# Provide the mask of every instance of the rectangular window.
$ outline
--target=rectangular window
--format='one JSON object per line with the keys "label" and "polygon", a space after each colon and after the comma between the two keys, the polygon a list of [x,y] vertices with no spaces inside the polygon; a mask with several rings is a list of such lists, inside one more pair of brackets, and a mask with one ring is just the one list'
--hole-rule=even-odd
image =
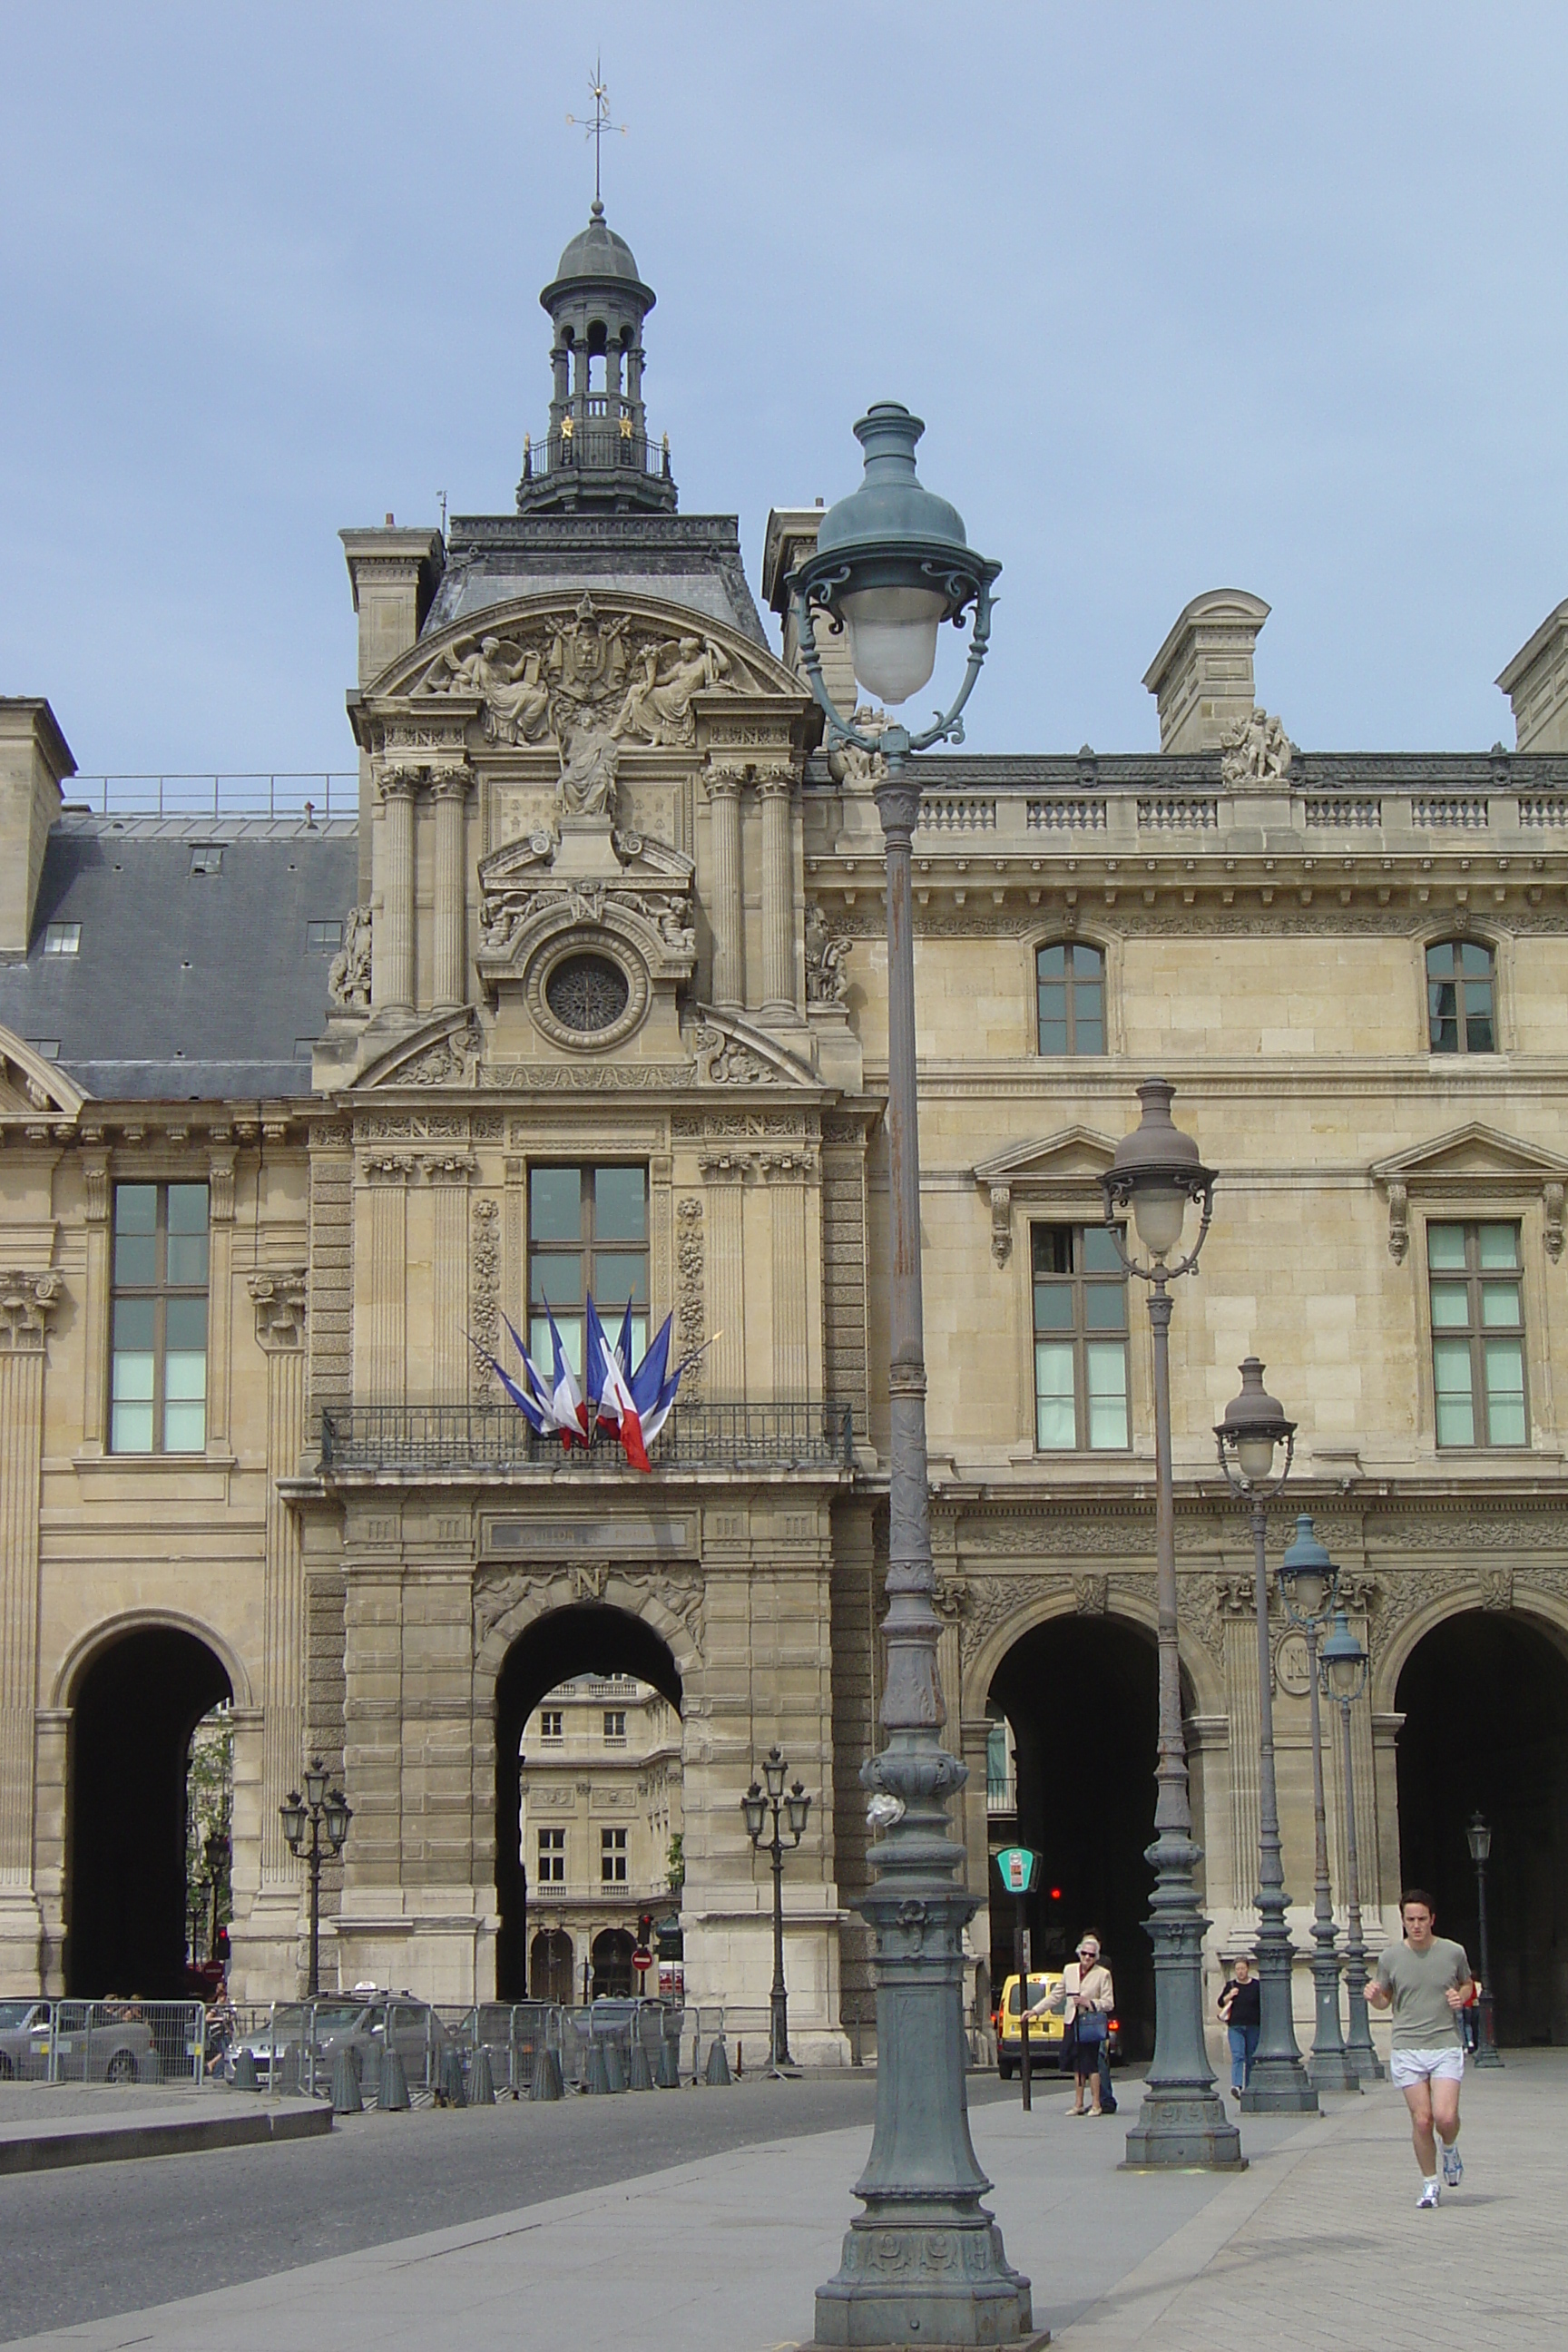
{"label": "rectangular window", "polygon": [[626,1742],[626,1718],[625,1710],[606,1710],[603,1711],[604,1742],[608,1746],[625,1746]]}
{"label": "rectangular window", "polygon": [[623,1885],[626,1883],[627,1874],[626,1846],[627,1833],[625,1828],[602,1828],[601,1832],[601,1883],[606,1885]]}
{"label": "rectangular window", "polygon": [[626,1303],[632,1302],[634,1363],[647,1347],[648,1295],[647,1180],[645,1167],[536,1167],[530,1171],[530,1349],[547,1376],[552,1365],[548,1315],[552,1312],[572,1371],[582,1380],[584,1301],[591,1294],[614,1346]]}
{"label": "rectangular window", "polygon": [[307,946],[309,951],[334,951],[342,946],[342,921],[335,919],[319,919],[307,922]]}
{"label": "rectangular window", "polygon": [[45,930],[44,951],[47,956],[76,956],[79,951],[81,927],[79,922],[48,922]]}
{"label": "rectangular window", "polygon": [[1105,1228],[1037,1225],[1032,1229],[1033,1302],[1037,1449],[1044,1451],[1126,1450],[1130,1447],[1126,1276],[1111,1235]]}
{"label": "rectangular window", "polygon": [[110,1444],[112,1452],[125,1454],[200,1454],[205,1444],[208,1253],[208,1189],[205,1183],[119,1183],[114,1188]]}
{"label": "rectangular window", "polygon": [[563,1714],[562,1710],[545,1708],[541,1712],[541,1738],[547,1742],[561,1742],[563,1738]]}
{"label": "rectangular window", "polygon": [[1104,987],[1104,958],[1101,950],[1081,941],[1042,946],[1037,952],[1037,1047],[1041,1055],[1097,1055],[1105,1052]]}
{"label": "rectangular window", "polygon": [[1426,962],[1430,1051],[1446,1054],[1495,1053],[1496,1049],[1494,957],[1489,946],[1473,941],[1446,940],[1427,949]]}
{"label": "rectangular window", "polygon": [[538,1832],[538,1878],[542,1883],[564,1884],[566,1874],[564,1865],[565,1831],[561,1828],[541,1829]]}
{"label": "rectangular window", "polygon": [[1528,1444],[1519,1225],[1511,1223],[1429,1223],[1427,1233],[1436,1442],[1439,1447],[1522,1447]]}
{"label": "rectangular window", "polygon": [[190,869],[192,876],[205,876],[220,874],[222,868],[222,848],[220,845],[205,844],[193,846]]}

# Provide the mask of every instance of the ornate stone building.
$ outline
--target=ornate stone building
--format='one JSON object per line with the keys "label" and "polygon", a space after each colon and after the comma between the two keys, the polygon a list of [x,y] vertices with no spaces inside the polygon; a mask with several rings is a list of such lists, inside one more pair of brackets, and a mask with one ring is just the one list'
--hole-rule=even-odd
{"label": "ornate stone building", "polygon": [[[644,412],[642,328],[654,297],[597,211],[548,286],[553,399],[509,515],[342,534],[359,626],[357,817],[97,815],[67,800],[74,763],[47,703],[0,702],[0,1966],[7,1988],[165,1990],[179,1979],[183,1758],[196,1717],[234,1699],[234,1988],[251,2000],[295,1989],[302,1895],[277,1809],[310,1752],[342,1773],[354,1820],[329,1894],[328,1969],[453,2000],[521,1990],[542,1894],[519,1836],[521,1733],[551,1688],[573,1676],[637,1676],[679,1714],[687,1990],[762,2031],[771,1961],[767,1871],[747,1841],[738,1799],[773,1739],[820,1800],[785,1877],[792,2033],[825,2060],[869,2033],[862,1763],[874,1738],[883,1452],[885,951],[871,761],[832,753],[795,669],[784,580],[819,517],[783,508],[769,521],[761,587],[784,625],[775,655],[745,578],[734,518],[686,516]],[[1159,752],[927,759],[916,897],[931,1439],[951,1739],[963,1749],[976,1964],[989,1960],[986,1746],[994,1716],[1013,1727],[1016,1817],[1060,1891],[1042,1938],[1096,1925],[1118,1962],[1131,2044],[1147,2018],[1144,1900],[1153,1728],[1152,1420],[1145,1321],[1104,1259],[1098,1179],[1155,1067],[1221,1178],[1213,1233],[1173,1330],[1183,1654],[1214,1951],[1246,1935],[1258,1821],[1248,1533],[1217,1477],[1210,1431],[1250,1349],[1300,1425],[1292,1492],[1334,1549],[1373,1667],[1354,1726],[1359,1843],[1374,1936],[1405,1870],[1436,1884],[1447,1923],[1468,1932],[1464,1818],[1490,1813],[1504,2033],[1568,2036],[1568,1521],[1563,1517],[1563,1109],[1568,1070],[1568,624],[1559,611],[1508,669],[1520,748],[1450,757],[1303,753],[1254,703],[1259,600],[1222,591],[1188,606],[1152,666]],[[550,1309],[574,1348],[586,1293],[650,1329],[668,1311],[692,1365],[647,1476],[533,1440],[489,1369]],[[1289,1885],[1303,1921],[1312,1869],[1302,1653],[1283,1625],[1275,1642]],[[1330,1755],[1336,1900],[1344,1886],[1342,1790]]]}

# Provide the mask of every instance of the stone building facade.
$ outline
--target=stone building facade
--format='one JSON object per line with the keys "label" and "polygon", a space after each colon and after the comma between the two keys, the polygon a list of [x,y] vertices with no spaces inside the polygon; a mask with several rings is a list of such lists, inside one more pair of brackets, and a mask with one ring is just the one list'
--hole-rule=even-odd
{"label": "stone building facade", "polygon": [[[519,1837],[521,1735],[552,1687],[574,1676],[636,1676],[679,1716],[686,1986],[753,2032],[765,2021],[772,1893],[738,1800],[773,1740],[819,1800],[784,1875],[792,2038],[807,2057],[840,2059],[870,2034],[862,1764],[875,1741],[885,1428],[885,952],[874,761],[828,751],[797,671],[784,583],[819,517],[783,507],[770,520],[760,584],[783,625],[775,653],[745,577],[734,518],[686,516],[642,404],[647,286],[597,214],[547,287],[553,402],[509,515],[342,534],[359,627],[357,814],[258,818],[96,814],[69,800],[72,757],[46,702],[0,702],[0,1971],[8,1989],[168,1990],[180,1967],[169,1836],[191,1724],[234,1700],[234,1990],[255,2000],[297,1985],[302,1890],[277,1812],[309,1753],[342,1775],[354,1821],[327,1888],[329,1969],[454,2000],[522,1990],[541,1895]],[[1465,1817],[1493,1813],[1504,2032],[1568,2036],[1565,1416],[1563,1105],[1568,1075],[1568,633],[1555,614],[1509,668],[1519,748],[1449,757],[1302,752],[1254,698],[1260,599],[1218,591],[1187,606],[1151,669],[1159,752],[928,758],[915,880],[930,1433],[949,1736],[972,1768],[963,1802],[977,1973],[991,1964],[985,1748],[997,1713],[1016,1739],[1015,1817],[1059,1890],[1042,1939],[1096,1925],[1120,1960],[1132,2047],[1148,2017],[1141,1936],[1152,1763],[1152,1417],[1145,1320],[1099,1256],[1100,1176],[1156,1067],[1220,1178],[1213,1232],[1172,1332],[1183,1665],[1213,1954],[1247,1937],[1258,1811],[1248,1531],[1216,1474],[1211,1430],[1250,1350],[1300,1425],[1292,1493],[1333,1549],[1373,1664],[1352,1737],[1363,1884],[1375,1937],[1405,1869],[1436,1881],[1447,1924],[1463,1924]],[[490,1369],[551,1307],[573,1346],[586,1290],[650,1329],[668,1312],[690,1370],[649,1475],[532,1440]],[[1311,1891],[1310,1770],[1301,1647],[1283,1623],[1274,1640],[1288,1876],[1300,1926]],[[1336,1902],[1344,1901],[1344,1790],[1329,1757]]]}

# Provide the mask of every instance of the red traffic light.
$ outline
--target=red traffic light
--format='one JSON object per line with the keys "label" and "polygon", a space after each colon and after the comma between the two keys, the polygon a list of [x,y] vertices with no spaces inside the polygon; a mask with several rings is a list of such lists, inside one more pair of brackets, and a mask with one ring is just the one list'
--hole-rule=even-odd
{"label": "red traffic light", "polygon": [[1062,1889],[1058,1886],[1052,1886],[1049,1890],[1049,1897],[1054,1902],[1059,1902],[1062,1898]]}

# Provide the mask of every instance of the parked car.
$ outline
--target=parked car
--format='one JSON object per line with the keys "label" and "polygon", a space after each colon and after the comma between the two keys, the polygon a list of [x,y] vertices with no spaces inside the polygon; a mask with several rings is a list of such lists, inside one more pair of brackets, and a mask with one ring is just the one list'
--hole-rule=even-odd
{"label": "parked car", "polygon": [[[1016,1974],[1006,1978],[996,2019],[998,2072],[1002,2080],[1010,2080],[1018,2068],[1021,2055],[1020,1979]],[[1066,2023],[1061,2011],[1048,2011],[1029,2021],[1031,2071],[1061,2068]],[[1058,1972],[1029,1973],[1028,2007],[1060,1991],[1064,1977]],[[1108,2024],[1109,2056],[1114,2064],[1121,2057],[1119,2020],[1113,2015]]]}
{"label": "parked car", "polygon": [[405,1995],[356,1993],[324,1997],[315,2002],[279,2005],[269,2023],[234,2039],[224,2056],[223,2073],[232,2082],[238,2053],[248,2051],[254,2062],[258,2086],[269,2087],[275,2057],[281,2069],[290,2050],[296,2054],[301,2081],[306,2070],[308,2047],[313,2047],[317,2076],[329,2075],[337,2048],[346,2044],[356,2055],[362,2078],[377,2074],[391,2020],[391,2044],[401,2057],[411,2085],[424,2081],[428,2048],[434,2082],[441,2053],[451,2039],[433,2010]]}
{"label": "parked car", "polygon": [[161,2072],[151,2030],[132,2003],[66,2003],[58,2018],[54,2003],[39,2000],[14,2000],[0,2001],[0,2080],[47,2078],[54,2047],[57,2074],[63,2080],[123,2084],[159,2079]]}

